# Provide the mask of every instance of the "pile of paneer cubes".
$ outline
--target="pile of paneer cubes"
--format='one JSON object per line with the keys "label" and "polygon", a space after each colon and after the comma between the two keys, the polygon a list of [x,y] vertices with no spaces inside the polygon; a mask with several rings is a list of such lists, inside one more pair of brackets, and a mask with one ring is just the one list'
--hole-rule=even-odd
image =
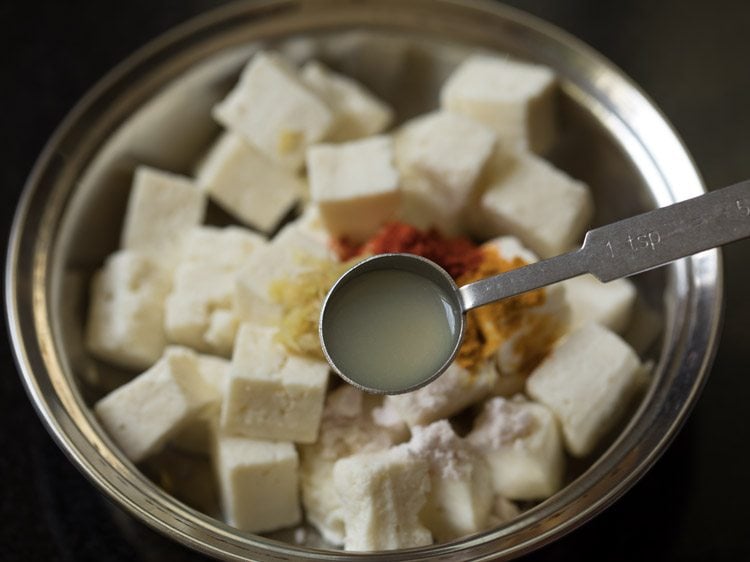
{"label": "pile of paneer cubes", "polygon": [[[386,398],[365,394],[341,381],[329,380],[329,365],[317,358],[293,354],[276,340],[281,308],[269,295],[269,286],[277,279],[293,278],[323,260],[336,261],[330,241],[336,236],[362,243],[388,221],[400,220],[422,228],[435,227],[447,235],[468,234],[497,248],[505,260],[519,257],[528,262],[565,252],[577,244],[593,213],[589,189],[541,158],[556,140],[556,78],[549,69],[487,54],[473,54],[460,63],[442,87],[438,109],[397,125],[392,108],[352,79],[311,60],[299,69],[275,52],[257,52],[245,67],[235,87],[213,108],[213,116],[225,129],[191,178],[143,166],[135,171],[119,250],[110,256],[92,280],[86,338],[87,351],[102,361],[139,373],[95,404],[96,416],[116,446],[136,464],[169,447],[211,457],[225,522],[243,531],[261,533],[308,523],[332,546],[369,551],[426,545],[475,533],[510,519],[519,512],[515,503],[544,500],[562,487],[567,456],[588,457],[618,420],[644,383],[644,371],[634,350],[616,334],[627,327],[636,291],[628,280],[604,285],[586,276],[548,288],[544,304],[528,313],[544,315],[565,325],[564,334],[548,357],[528,376],[519,373],[519,352],[511,337],[492,358],[472,373],[455,363],[435,382],[415,392]],[[209,199],[237,219],[237,226],[219,227],[203,224]],[[470,427],[458,435],[451,420],[469,411]]]}

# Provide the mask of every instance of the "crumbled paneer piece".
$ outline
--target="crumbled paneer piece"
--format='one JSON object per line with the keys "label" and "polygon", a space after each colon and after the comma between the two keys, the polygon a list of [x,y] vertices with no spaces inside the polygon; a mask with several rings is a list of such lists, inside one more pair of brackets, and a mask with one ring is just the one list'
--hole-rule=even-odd
{"label": "crumbled paneer piece", "polygon": [[227,128],[243,136],[269,157],[296,172],[302,165],[307,147],[324,138],[333,124],[333,115],[325,103],[314,94],[298,77],[296,69],[276,53],[260,52],[255,55],[244,69],[237,85],[213,110],[214,117]]}
{"label": "crumbled paneer piece", "polygon": [[514,61],[507,58],[475,55],[465,60],[446,81],[440,93],[441,104],[443,108],[469,116],[493,128],[504,145],[531,150],[537,153],[544,153],[550,148],[556,138],[556,123],[555,110],[556,82],[553,72],[547,67]]}
{"label": "crumbled paneer piece", "polygon": [[367,394],[345,383],[330,393],[326,400],[318,440],[312,444],[300,446],[301,465],[300,472],[303,505],[307,519],[330,544],[344,545],[344,516],[343,507],[333,481],[333,467],[337,460],[357,453],[384,450],[405,440],[410,432],[400,417],[388,423],[378,423],[375,414],[383,397]]}
{"label": "crumbled paneer piece", "polygon": [[459,412],[466,407],[484,398],[488,395],[496,380],[497,374],[493,365],[486,363],[476,372],[471,372],[454,362],[442,375],[432,382],[421,388],[405,394],[387,396],[386,400],[411,427],[418,425],[425,425],[440,419],[449,417]]}
{"label": "crumbled paneer piece", "polygon": [[487,401],[466,439],[485,456],[491,468],[493,489],[503,497],[515,500],[534,500],[545,499],[559,490],[562,484],[565,463],[561,436],[556,420],[551,411],[543,405],[524,400],[519,397],[513,400],[498,397]]}
{"label": "crumbled paneer piece", "polygon": [[256,249],[266,244],[263,238],[249,231],[235,227],[220,228],[210,227],[197,227],[187,234],[183,262],[175,269],[172,290],[165,303],[165,328],[168,339],[172,342],[188,346],[202,352],[213,353],[227,357],[231,355],[237,324],[234,303],[236,276],[240,267]]}
{"label": "crumbled paneer piece", "polygon": [[197,359],[198,374],[206,385],[211,389],[209,405],[193,421],[188,424],[171,440],[171,444],[180,449],[199,454],[209,454],[212,442],[218,426],[221,403],[225,392],[225,388],[229,375],[229,368],[230,364],[228,360],[210,355],[198,354]]}
{"label": "crumbled paneer piece", "polygon": [[91,286],[91,296],[85,338],[86,348],[95,356],[110,363],[130,369],[146,369],[155,363],[162,354],[167,342],[163,327],[164,319],[164,301],[171,285],[169,272],[163,269],[152,260],[138,253],[130,251],[120,251],[108,257],[103,268],[94,274]]}
{"label": "crumbled paneer piece", "polygon": [[327,384],[329,367],[327,363],[306,357],[290,355],[274,338],[275,329],[243,323],[238,333],[221,414],[221,427],[226,433],[243,435],[252,438],[312,443],[317,439]]}
{"label": "crumbled paneer piece", "polygon": [[483,192],[479,204],[477,220],[469,225],[477,235],[490,238],[503,234],[511,234],[517,236],[536,253],[543,257],[551,257],[572,249],[583,233],[593,213],[592,199],[587,185],[571,178],[544,160],[529,153],[511,153],[500,150],[495,152],[488,165],[483,185]]}
{"label": "crumbled paneer piece", "polygon": [[590,323],[595,322],[617,333],[623,333],[627,327],[631,317],[631,313],[635,302],[636,290],[632,282],[627,279],[619,279],[606,283],[602,283],[593,276],[588,274],[564,281],[565,292],[572,314],[570,326],[572,330]]}
{"label": "crumbled paneer piece", "polygon": [[475,533],[485,528],[493,503],[493,495],[488,492],[492,485],[490,470],[484,457],[463,439],[457,436],[447,420],[440,420],[428,426],[418,426],[413,428],[412,438],[408,444],[409,451],[428,461],[431,484],[426,503],[421,512],[420,519],[437,541],[448,541],[468,534]]}
{"label": "crumbled paneer piece", "polygon": [[[492,130],[483,125],[464,116],[442,111],[437,111],[413,119],[404,124],[396,134],[396,159],[398,168],[403,175],[416,175],[427,179],[434,190],[437,204],[446,206],[450,209],[462,210],[472,197],[478,179],[495,146],[496,136]],[[424,197],[429,197],[429,193],[425,193]]]}
{"label": "crumbled paneer piece", "polygon": [[376,136],[370,138],[339,144],[323,144],[310,147],[307,156],[307,165],[312,202],[317,204],[324,224],[332,235],[345,237],[356,242],[363,242],[396,213],[400,199],[399,175],[393,164],[393,142],[389,136]]}
{"label": "crumbled paneer piece", "polygon": [[200,376],[196,354],[186,348],[170,347],[153,367],[98,401],[94,409],[105,430],[131,461],[138,462],[158,451],[168,440],[196,418],[217,397],[215,392]]}
{"label": "crumbled paneer piece", "polygon": [[206,199],[202,192],[194,186],[191,179],[141,165],[136,169],[124,221],[121,244],[123,249],[137,251],[150,257],[165,265],[174,265],[179,261],[185,233],[202,222],[205,213]]}
{"label": "crumbled paneer piece", "polygon": [[300,522],[302,516],[298,494],[298,456],[293,444],[285,442],[262,441],[239,437],[223,435],[218,437],[214,458],[223,513],[228,524],[247,532],[260,533],[294,525]]}
{"label": "crumbled paneer piece", "polygon": [[311,61],[302,66],[301,77],[306,85],[328,104],[334,115],[334,123],[325,140],[332,142],[348,141],[381,133],[388,127],[393,118],[393,112],[389,106],[374,96],[354,80],[332,71],[317,61]]}
{"label": "crumbled paneer piece", "polygon": [[553,411],[561,425],[566,447],[570,454],[577,457],[584,457],[593,451],[599,441],[620,418],[641,385],[642,377],[639,359],[633,350],[619,337],[607,329],[595,324],[590,324],[569,335],[532,374],[527,381],[526,389],[529,396],[547,406]]}
{"label": "crumbled paneer piece", "polygon": [[338,460],[334,466],[334,482],[343,506],[345,533],[345,549],[359,551],[388,550],[428,545],[432,543],[431,532],[420,523],[419,516],[430,488],[429,463],[410,452],[406,446],[402,445],[387,450],[373,453],[361,453]]}
{"label": "crumbled paneer piece", "polygon": [[240,136],[231,132],[224,133],[211,150],[201,166],[195,182],[203,190],[226,211],[246,224],[266,233],[272,232],[300,198],[306,189],[303,181],[293,172],[269,158]]}
{"label": "crumbled paneer piece", "polygon": [[243,321],[266,325],[274,325],[279,321],[282,311],[281,306],[273,301],[269,293],[270,286],[275,280],[293,277],[303,272],[319,266],[322,261],[335,259],[332,251],[321,237],[311,232],[308,226],[302,223],[301,218],[285,227],[265,246],[256,250],[245,262],[236,276],[235,293],[235,304],[238,317]]}

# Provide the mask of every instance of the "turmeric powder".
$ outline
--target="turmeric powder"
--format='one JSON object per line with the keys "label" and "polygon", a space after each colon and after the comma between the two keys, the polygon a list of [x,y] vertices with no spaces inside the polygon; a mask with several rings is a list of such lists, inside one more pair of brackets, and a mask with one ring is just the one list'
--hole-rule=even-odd
{"label": "turmeric powder", "polygon": [[[472,371],[486,360],[494,356],[504,343],[511,341],[513,354],[519,359],[513,369],[516,373],[525,375],[531,372],[549,352],[560,334],[560,321],[548,314],[530,314],[530,310],[540,308],[546,302],[546,293],[544,289],[538,289],[469,311],[467,315],[464,339],[457,358],[458,364]],[[482,247],[483,258],[477,268],[462,275],[457,281],[459,286],[526,265],[525,261],[517,257],[510,260],[504,259],[494,247]]]}

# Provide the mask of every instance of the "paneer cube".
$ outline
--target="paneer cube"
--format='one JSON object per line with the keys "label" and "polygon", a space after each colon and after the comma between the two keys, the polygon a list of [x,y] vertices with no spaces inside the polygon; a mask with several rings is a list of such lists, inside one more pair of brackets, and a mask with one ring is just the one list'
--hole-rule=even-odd
{"label": "paneer cube", "polygon": [[632,282],[627,279],[619,279],[606,283],[601,282],[591,275],[583,275],[563,282],[567,299],[570,304],[572,315],[570,328],[575,329],[590,323],[595,322],[617,333],[622,334],[628,326],[636,296],[636,289]]}
{"label": "paneer cube", "polygon": [[179,261],[186,232],[201,223],[205,215],[206,199],[203,193],[195,187],[190,179],[144,166],[136,168],[132,189],[127,206],[122,233],[121,245],[123,249],[137,251],[149,256],[165,265],[174,265]]}
{"label": "paneer cube", "polygon": [[167,342],[164,330],[164,301],[170,289],[171,282],[169,273],[147,257],[133,251],[120,251],[110,256],[100,270],[94,274],[91,285],[91,299],[88,314],[85,339],[86,348],[94,355],[103,360],[128,369],[143,370],[154,364],[162,354]]}
{"label": "paneer cube", "polygon": [[354,80],[332,71],[317,61],[310,61],[304,65],[301,71],[301,77],[304,83],[324,101],[334,113],[334,123],[325,140],[332,142],[348,141],[377,134],[385,130],[393,119],[393,112],[389,106],[377,98]]}
{"label": "paneer cube", "polygon": [[441,376],[424,387],[408,393],[396,395],[390,395],[386,397],[386,402],[394,408],[410,427],[429,424],[439,419],[449,417],[487,396],[495,383],[497,373],[493,365],[488,363],[481,367],[477,372],[473,373],[454,362]]}
{"label": "paneer cube", "polygon": [[321,419],[329,369],[325,362],[301,356],[290,355],[274,338],[275,329],[243,324],[238,333],[221,415],[221,427],[227,434],[238,434],[253,438],[311,443],[316,440]]}
{"label": "paneer cube", "polygon": [[401,204],[399,210],[399,220],[422,230],[436,229],[446,236],[457,236],[464,233],[463,224],[463,209],[455,206],[449,194],[436,188],[430,179],[418,173],[401,173]]}
{"label": "paneer cube", "polygon": [[571,250],[581,237],[593,213],[592,199],[587,185],[571,178],[542,159],[528,153],[510,153],[498,150],[488,165],[478,211],[480,219],[470,225],[479,236],[490,238],[503,234],[510,234],[518,237],[532,250],[543,258],[550,257]]}
{"label": "paneer cube", "polygon": [[426,501],[426,497],[430,488],[429,463],[410,452],[406,446],[402,445],[384,451],[352,455],[337,461],[334,467],[334,482],[343,506],[345,533],[345,549],[359,551],[388,550],[421,546],[432,543],[431,532],[420,523],[419,515]]}
{"label": "paneer cube", "polygon": [[619,337],[607,329],[595,324],[590,324],[570,334],[528,378],[526,388],[529,396],[550,408],[559,420],[567,450],[573,456],[584,457],[593,451],[601,439],[620,418],[641,386],[642,376],[639,359],[633,350]]}
{"label": "paneer cube", "polygon": [[214,117],[228,129],[244,137],[270,158],[296,172],[302,165],[307,147],[323,139],[333,124],[333,115],[325,103],[314,94],[298,77],[296,69],[276,53],[258,52],[244,69],[237,85],[213,110]]}
{"label": "paneer cube", "polygon": [[209,404],[217,399],[216,393],[200,376],[196,354],[187,348],[171,347],[166,350],[164,355],[153,367],[101,399],[95,406],[95,412],[107,432],[128,458],[134,462],[139,462],[157,451],[173,436],[188,424],[196,419]]}
{"label": "paneer cube", "polygon": [[399,175],[393,164],[393,143],[389,136],[376,136],[367,139],[354,141],[337,145],[327,144],[311,147],[307,156],[307,164],[312,201],[318,205],[323,222],[330,233],[336,236],[344,236],[355,242],[363,242],[369,237],[385,222],[394,216],[400,200]]}
{"label": "paneer cube", "polygon": [[519,398],[513,400],[497,397],[486,402],[467,439],[477,450],[482,452],[490,465],[494,490],[503,497],[514,500],[538,500],[547,498],[559,490],[562,484],[565,464],[562,441],[557,421],[551,411],[543,405],[524,400]]}
{"label": "paneer cube", "polygon": [[237,268],[257,249],[265,245],[266,241],[265,237],[245,228],[234,226],[228,226],[223,228],[211,226],[199,226],[187,231],[182,256],[182,262],[202,264],[208,267],[222,267]]}
{"label": "paneer cube", "polygon": [[188,346],[202,352],[213,353],[227,357],[231,355],[237,324],[234,308],[235,283],[238,270],[256,249],[266,244],[263,238],[247,230],[234,227],[221,228],[209,227],[198,227],[189,232],[186,239],[183,261],[175,270],[172,290],[165,303],[165,327],[168,339],[172,342]]}
{"label": "paneer cube", "polygon": [[302,515],[299,502],[298,477],[298,456],[293,444],[286,442],[262,441],[240,437],[223,435],[218,438],[214,458],[223,513],[227,523],[241,530],[256,533],[271,531],[298,524]]}
{"label": "paneer cube", "polygon": [[485,126],[464,116],[443,111],[439,111],[413,119],[402,126],[396,136],[396,159],[399,170],[403,175],[416,175],[427,179],[441,199],[440,204],[457,212],[461,211],[471,199],[478,179],[495,146],[496,136],[492,130]]}
{"label": "paneer cube", "polygon": [[293,172],[267,157],[242,137],[234,133],[228,132],[221,137],[211,150],[200,168],[196,181],[199,187],[228,212],[246,224],[266,233],[272,232],[300,198],[306,189],[303,181]]}
{"label": "paneer cube", "polygon": [[235,302],[237,315],[242,321],[266,325],[273,325],[280,319],[281,307],[272,300],[269,291],[271,284],[276,280],[290,278],[317,266],[323,261],[335,259],[333,253],[326,242],[317,234],[312,233],[299,219],[285,227],[265,246],[255,251],[245,262],[237,274],[235,286]]}
{"label": "paneer cube", "polygon": [[447,541],[483,530],[486,526],[493,504],[493,495],[487,492],[492,488],[492,480],[488,464],[482,455],[463,439],[457,436],[447,420],[440,420],[428,426],[418,426],[413,428],[412,438],[408,445],[409,449],[419,457],[428,460],[431,486],[426,503],[421,512],[420,519],[437,541]]}
{"label": "paneer cube", "polygon": [[333,469],[336,460],[358,453],[384,450],[406,439],[409,432],[403,421],[398,418],[393,423],[381,424],[374,418],[383,398],[376,395],[367,395],[346,383],[330,393],[326,400],[318,440],[312,444],[300,446],[301,465],[300,472],[303,505],[307,519],[320,533],[327,542],[337,545],[344,545],[344,514],[342,505],[333,480]]}
{"label": "paneer cube", "polygon": [[207,341],[206,334],[211,323],[211,318],[216,311],[222,310],[226,311],[231,310],[235,284],[236,272],[230,269],[213,269],[203,264],[193,263],[184,263],[175,269],[173,289],[165,302],[165,328],[168,339],[172,342],[188,346],[202,352],[228,355],[232,349],[217,349]]}
{"label": "paneer cube", "polygon": [[484,55],[475,55],[465,60],[446,81],[440,93],[441,104],[443,108],[471,117],[493,128],[504,145],[544,153],[550,148],[556,137],[555,107],[556,81],[553,73],[549,68],[511,60],[506,57],[495,57]]}

